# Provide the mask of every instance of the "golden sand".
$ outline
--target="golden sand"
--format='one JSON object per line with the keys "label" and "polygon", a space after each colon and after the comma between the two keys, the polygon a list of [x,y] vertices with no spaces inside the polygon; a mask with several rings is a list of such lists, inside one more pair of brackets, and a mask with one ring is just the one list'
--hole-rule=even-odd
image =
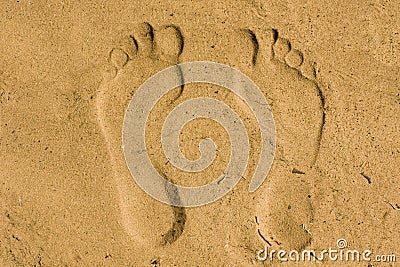
{"label": "golden sand", "polygon": [[[256,253],[262,248],[292,250],[337,248],[337,240],[346,239],[348,249],[369,250],[378,255],[400,255],[399,209],[400,117],[400,13],[400,5],[394,1],[277,1],[112,1],[55,2],[18,0],[1,2],[0,123],[0,266],[263,266]],[[255,193],[249,193],[248,187],[259,160],[260,131],[251,110],[232,92],[216,85],[190,84],[170,91],[155,107],[147,123],[146,145],[152,163],[161,175],[179,185],[196,186],[208,183],[219,176],[228,163],[232,143],[223,127],[210,120],[195,120],[183,127],[179,142],[184,155],[192,161],[200,156],[199,141],[207,136],[215,141],[219,151],[213,164],[202,173],[186,173],[175,169],[166,158],[161,143],[161,129],[168,114],[180,103],[201,96],[221,100],[238,113],[247,129],[251,151],[246,170],[238,185],[220,200],[203,206],[184,208],[168,206],[149,196],[135,183],[125,163],[122,148],[122,123],[127,105],[139,86],[157,72],[175,64],[200,60],[222,63],[238,69],[257,84],[272,110],[277,130],[277,146],[272,168],[262,186]],[[288,262],[286,266],[321,266],[318,262]],[[325,266],[356,266],[352,263],[324,260]],[[375,266],[396,266],[394,262]]]}

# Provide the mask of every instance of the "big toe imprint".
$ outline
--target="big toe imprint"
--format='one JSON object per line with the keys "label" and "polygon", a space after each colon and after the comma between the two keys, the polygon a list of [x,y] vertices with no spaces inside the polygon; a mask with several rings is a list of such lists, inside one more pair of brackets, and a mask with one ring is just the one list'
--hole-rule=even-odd
{"label": "big toe imprint", "polygon": [[[179,57],[183,48],[183,39],[179,28],[172,25],[164,27],[156,31],[148,22],[137,25],[132,31],[131,35],[124,38],[118,46],[110,51],[109,58],[109,64],[104,74],[104,79],[97,96],[96,107],[97,117],[108,148],[111,167],[118,191],[120,202],[121,222],[124,229],[135,241],[145,247],[150,246],[163,245],[174,242],[182,234],[186,219],[184,208],[171,207],[155,200],[143,192],[134,181],[126,165],[122,149],[122,130],[125,111],[133,95],[141,84],[156,73],[179,62]],[[179,67],[177,70],[179,78]]]}

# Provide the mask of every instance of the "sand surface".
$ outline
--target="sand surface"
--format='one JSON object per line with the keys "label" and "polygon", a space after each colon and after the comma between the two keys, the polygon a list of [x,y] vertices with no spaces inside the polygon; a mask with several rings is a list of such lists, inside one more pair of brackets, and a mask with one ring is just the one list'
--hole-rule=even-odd
{"label": "sand surface", "polygon": [[[261,262],[256,253],[267,246],[274,250],[337,249],[337,240],[346,239],[347,249],[372,250],[374,255],[395,255],[400,262],[400,86],[400,2],[386,0],[362,1],[203,1],[34,1],[1,1],[0,95],[0,266],[280,266],[397,266],[395,262],[336,262],[326,259],[322,262]],[[222,101],[241,117],[249,137],[250,156],[242,178],[233,190],[219,200],[205,206],[182,208],[163,204],[142,191],[132,178],[124,160],[121,147],[123,115],[130,100],[140,85],[157,72],[175,64],[200,60],[222,63],[238,69],[257,84],[271,108],[276,126],[276,150],[273,165],[265,181],[257,191],[249,194],[248,187],[259,162],[261,135],[256,119],[247,105],[228,89],[214,85],[191,84],[172,90],[154,107],[146,124],[146,149],[155,168],[165,178],[179,185],[192,186],[207,184],[221,175],[230,159],[231,147],[235,145],[223,127],[213,120],[201,119],[192,121],[183,128],[179,140],[182,152],[190,161],[200,157],[199,142],[206,137],[214,140],[218,148],[214,163],[200,173],[186,173],[177,169],[166,159],[161,142],[161,129],[169,113],[178,105],[196,97],[207,97]]]}

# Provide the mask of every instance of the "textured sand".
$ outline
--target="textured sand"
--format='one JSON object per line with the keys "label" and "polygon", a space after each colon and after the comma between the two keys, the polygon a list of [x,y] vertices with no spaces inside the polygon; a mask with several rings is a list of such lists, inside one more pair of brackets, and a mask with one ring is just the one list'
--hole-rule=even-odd
{"label": "textured sand", "polygon": [[[370,249],[376,254],[395,254],[400,258],[399,208],[400,118],[400,36],[400,4],[395,1],[321,1],[240,1],[236,2],[196,1],[75,2],[20,1],[1,2],[0,124],[0,266],[263,266],[255,255],[268,241],[274,248],[323,250],[335,246],[339,238],[346,239],[351,249]],[[248,129],[252,151],[244,177],[231,193],[211,204],[195,208],[173,208],[158,202],[140,190],[134,182],[124,164],[119,144],[120,121],[130,92],[152,75],[166,66],[196,60],[215,61],[235,67],[250,77],[267,97],[277,124],[277,151],[272,169],[263,185],[252,195],[247,189],[258,160],[259,131],[249,109],[226,89],[215,86],[188,85],[182,94],[175,88],[152,112],[147,140],[152,146],[148,148],[153,163],[168,178],[179,184],[192,186],[206,183],[217,177],[229,160],[230,143],[223,128],[210,121],[200,120],[184,127],[180,143],[184,154],[191,160],[200,156],[197,146],[202,135],[216,139],[219,151],[215,163],[201,175],[177,173],[165,160],[159,137],[163,120],[175,105],[197,96],[208,96],[223,101],[238,112]],[[147,39],[139,36],[145,21],[154,27],[155,52],[150,61]],[[132,34],[138,41],[138,55],[127,42]],[[130,61],[126,64],[125,54],[109,53],[119,48],[127,52]],[[328,266],[355,266],[355,263],[324,263]],[[397,266],[394,262],[373,266]],[[322,265],[317,263],[300,263],[305,266]],[[366,261],[358,266],[369,266]]]}

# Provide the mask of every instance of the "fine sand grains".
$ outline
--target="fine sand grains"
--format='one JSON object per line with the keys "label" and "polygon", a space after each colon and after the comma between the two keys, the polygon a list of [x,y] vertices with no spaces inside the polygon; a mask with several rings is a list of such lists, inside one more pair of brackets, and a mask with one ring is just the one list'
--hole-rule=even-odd
{"label": "fine sand grains", "polygon": [[[19,1],[1,2],[0,92],[0,266],[269,266],[281,263],[261,263],[255,255],[267,245],[271,249],[335,249],[337,239],[346,239],[350,249],[370,249],[376,254],[395,254],[399,257],[399,141],[400,97],[398,59],[398,2],[381,0],[371,2],[287,1],[244,0],[235,2],[219,1],[86,1],[81,3],[68,1]],[[198,97],[206,97],[223,102],[241,118],[249,136],[250,156],[242,179],[226,196],[208,205],[194,208],[179,208],[162,204],[141,190],[128,171],[122,150],[122,123],[126,107],[140,85],[157,72],[180,63],[200,60],[219,62],[238,69],[256,83],[271,108],[276,125],[277,143],[274,163],[266,179],[257,191],[249,194],[248,189],[259,160],[261,133],[251,107],[226,88],[207,84],[190,84],[171,90],[154,106],[146,126],[146,149],[153,165],[163,177],[178,185],[197,186],[211,182],[222,174],[229,162],[232,143],[224,127],[209,119],[193,120],[182,128],[178,143],[183,155],[192,160],[200,158],[199,142],[206,137],[215,141],[217,152],[213,164],[200,173],[189,173],[175,168],[165,155],[160,138],[164,120],[177,105]],[[334,266],[354,266],[354,262],[325,262],[321,265]],[[298,266],[315,266],[321,263],[301,262]],[[176,77],[185,80],[177,66]]]}

